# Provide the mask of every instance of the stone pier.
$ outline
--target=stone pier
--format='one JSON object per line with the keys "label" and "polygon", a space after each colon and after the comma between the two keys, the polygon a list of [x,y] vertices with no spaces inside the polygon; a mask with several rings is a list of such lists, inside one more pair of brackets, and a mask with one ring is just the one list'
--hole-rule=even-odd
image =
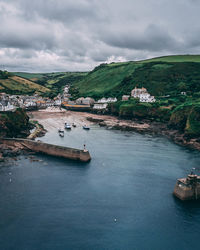
{"label": "stone pier", "polygon": [[177,180],[174,190],[173,194],[178,198],[182,200],[195,200],[200,199],[200,176],[198,176],[196,175],[192,173],[188,175],[187,178],[182,178]]}
{"label": "stone pier", "polygon": [[22,149],[28,150],[39,153],[42,153],[53,156],[58,157],[85,162],[91,161],[91,157],[89,151],[84,149],[84,150],[72,148],[61,146],[45,143],[40,141],[36,141],[25,139],[10,138],[6,138],[4,139],[0,139],[0,142],[9,146],[13,146]]}

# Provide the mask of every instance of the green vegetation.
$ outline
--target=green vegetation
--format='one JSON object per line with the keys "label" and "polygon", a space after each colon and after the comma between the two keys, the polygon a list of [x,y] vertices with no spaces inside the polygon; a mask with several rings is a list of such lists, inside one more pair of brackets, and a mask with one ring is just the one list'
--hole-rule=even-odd
{"label": "green vegetation", "polygon": [[0,79],[8,79],[9,76],[12,76],[12,74],[6,71],[4,71],[0,70]]}
{"label": "green vegetation", "polygon": [[71,84],[77,81],[79,81],[88,73],[84,72],[66,72],[38,73],[15,72],[13,72],[13,74],[27,80],[29,80],[36,83],[41,86],[51,91],[46,91],[41,95],[52,98],[62,92],[64,86],[68,84]]}
{"label": "green vegetation", "polygon": [[200,92],[200,63],[192,62],[160,62],[138,63],[130,62],[128,63],[113,64],[108,65],[104,64],[96,68],[80,81],[74,83],[71,92],[75,99],[80,96],[90,96],[97,99],[102,97],[115,96],[119,98],[125,94],[129,94],[134,87],[145,87],[151,95],[159,96],[172,95],[177,95],[184,91],[185,91],[189,94]]}
{"label": "green vegetation", "polygon": [[138,61],[143,63],[156,62],[200,62],[200,55],[172,55],[168,56],[158,57],[154,58],[145,60]]}
{"label": "green vegetation", "polygon": [[84,72],[69,72],[47,73],[36,73],[16,72],[10,73],[6,71],[0,71],[0,92],[4,92],[10,94],[24,94],[31,95],[35,93],[43,96],[52,98],[62,92],[63,88],[66,84],[71,84],[76,81],[80,81],[88,73]]}
{"label": "green vegetation", "polygon": [[171,109],[167,107],[158,105],[157,103],[141,103],[136,99],[131,99],[128,101],[121,101],[111,104],[110,104],[109,108],[110,112],[123,118],[129,118],[129,119],[133,118],[142,119],[146,119],[164,122],[169,121],[171,114]]}
{"label": "green vegetation", "polygon": [[43,95],[43,94],[51,92],[49,91],[51,90],[47,88],[29,80],[17,76],[13,76],[11,75],[6,78],[2,79],[0,79],[0,91],[3,92],[10,94],[28,94],[30,95],[36,93]]}
{"label": "green vegetation", "polygon": [[71,85],[75,82],[79,81],[88,73],[82,72],[66,72],[64,73],[58,73],[44,74],[43,77],[37,80],[37,83],[50,89],[51,89],[51,96],[52,94],[55,96],[60,93],[61,93],[65,85]]}
{"label": "green vegetation", "polygon": [[122,93],[123,91],[121,87],[122,82],[127,80],[130,75],[133,74],[136,69],[141,66],[140,64],[136,64],[131,62],[127,63],[115,64],[106,65],[108,64],[102,64],[89,73],[81,80],[72,84],[71,92],[74,98],[81,97],[79,96],[83,96],[85,97],[90,96],[96,99],[100,98],[101,97],[109,97],[115,96],[119,97]]}
{"label": "green vegetation", "polygon": [[22,110],[22,109],[18,109],[14,112],[1,112],[0,115],[0,137],[18,137],[24,133],[26,134],[27,133],[27,129],[29,125],[29,118],[25,111]]}
{"label": "green vegetation", "polygon": [[[124,118],[128,118],[147,119],[156,121],[167,122],[170,127],[180,130],[188,137],[196,137],[200,136],[200,61],[200,55],[186,55],[184,56],[171,56],[156,58],[135,62],[114,63],[108,64],[102,64],[86,75],[82,80],[73,83],[70,90],[73,97],[77,98],[81,96],[89,96],[98,99],[104,97],[116,97],[121,100],[122,95],[129,94],[134,87],[145,87],[151,95],[155,96],[157,101],[153,104],[147,103],[140,103],[136,100],[131,100],[123,102],[121,101],[110,105],[109,109],[112,114],[118,115]],[[181,94],[181,92],[187,92],[186,96]]]}
{"label": "green vegetation", "polygon": [[42,74],[38,73],[34,73],[20,72],[13,72],[14,75],[27,79],[32,80],[38,79],[42,78],[45,74],[41,73]]}
{"label": "green vegetation", "polygon": [[[176,56],[166,56],[146,60],[105,64],[100,65],[90,72],[71,72],[43,73],[39,74],[33,73],[16,72],[12,74],[8,72],[0,71],[0,91],[8,93],[27,94],[39,93],[44,96],[54,97],[63,90],[63,87],[68,84],[71,85],[70,92],[73,98],[92,96],[96,100],[103,97],[116,97],[121,100],[122,95],[130,94],[131,90],[135,87],[145,87],[151,95],[156,96],[156,103],[139,103],[139,101],[134,99],[122,102],[122,100],[108,106],[110,112],[124,118],[148,119],[154,121],[168,122],[169,127],[182,131],[187,137],[200,137],[200,55],[178,55]],[[186,95],[180,94],[186,91]]]}

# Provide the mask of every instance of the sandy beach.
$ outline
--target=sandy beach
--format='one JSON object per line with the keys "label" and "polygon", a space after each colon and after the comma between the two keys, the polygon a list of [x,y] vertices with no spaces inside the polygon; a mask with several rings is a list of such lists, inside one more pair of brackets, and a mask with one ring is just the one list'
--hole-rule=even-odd
{"label": "sandy beach", "polygon": [[78,126],[89,125],[90,123],[86,118],[84,114],[84,113],[79,112],[75,112],[57,109],[53,109],[51,110],[43,110],[31,112],[28,112],[28,114],[31,120],[36,120],[48,131],[54,129],[63,128],[65,122],[70,123],[70,124],[74,123]]}
{"label": "sandy beach", "polygon": [[148,123],[138,123],[131,120],[121,120],[116,117],[107,115],[99,115],[90,113],[69,111],[62,109],[58,109],[52,108],[54,109],[49,109],[37,111],[34,111],[28,112],[28,114],[31,120],[37,120],[47,131],[49,130],[61,128],[63,127],[65,122],[70,123],[70,124],[75,123],[77,126],[90,125],[93,123],[97,123],[101,126],[105,126],[111,128],[116,128],[138,130],[148,130],[150,126]]}

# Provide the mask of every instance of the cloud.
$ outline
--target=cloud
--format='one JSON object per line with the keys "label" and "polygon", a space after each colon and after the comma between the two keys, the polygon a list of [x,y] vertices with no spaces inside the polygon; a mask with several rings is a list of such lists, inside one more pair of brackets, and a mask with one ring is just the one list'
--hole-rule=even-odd
{"label": "cloud", "polygon": [[145,29],[141,31],[134,30],[134,28],[127,30],[124,31],[123,29],[114,31],[110,30],[105,33],[104,32],[103,41],[111,46],[115,46],[121,48],[125,48],[137,50],[158,51],[163,51],[174,48],[178,45],[178,43],[173,37],[169,35],[167,31],[158,26],[154,24],[151,24]]}
{"label": "cloud", "polygon": [[134,60],[170,54],[199,53],[200,45],[200,26],[198,21],[200,9],[200,2],[196,0],[176,0],[172,1],[164,0],[157,1],[153,0],[100,0],[36,0],[32,1],[22,0],[0,0],[0,61],[9,70],[42,72],[57,71],[89,70],[100,63],[104,62],[126,60]]}

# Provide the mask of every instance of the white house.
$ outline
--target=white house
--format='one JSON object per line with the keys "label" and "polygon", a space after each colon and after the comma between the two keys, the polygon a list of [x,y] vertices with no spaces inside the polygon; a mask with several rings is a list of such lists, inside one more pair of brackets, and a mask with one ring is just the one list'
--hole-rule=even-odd
{"label": "white house", "polygon": [[65,85],[63,92],[67,94],[69,91],[69,87],[70,89],[69,85]]}
{"label": "white house", "polygon": [[139,98],[139,101],[142,102],[148,102],[152,103],[156,101],[154,96],[152,96],[148,93],[147,89],[143,87],[141,88],[139,88],[135,87],[131,92],[131,96],[134,98]]}
{"label": "white house", "polygon": [[109,97],[109,98],[106,99],[106,98],[99,99],[97,102],[98,103],[112,103],[117,101],[117,98],[116,97],[114,98]]}
{"label": "white house", "polygon": [[56,99],[54,102],[55,107],[56,106],[60,106],[62,102],[61,99]]}
{"label": "white house", "polygon": [[94,99],[89,97],[83,98],[85,97],[81,97],[76,100],[76,104],[91,105],[93,105],[95,101],[94,100]]}
{"label": "white house", "polygon": [[14,105],[13,105],[8,101],[1,101],[0,106],[0,111],[10,111],[16,108]]}
{"label": "white house", "polygon": [[93,109],[102,110],[102,109],[106,109],[108,104],[106,103],[95,103],[93,107]]}

